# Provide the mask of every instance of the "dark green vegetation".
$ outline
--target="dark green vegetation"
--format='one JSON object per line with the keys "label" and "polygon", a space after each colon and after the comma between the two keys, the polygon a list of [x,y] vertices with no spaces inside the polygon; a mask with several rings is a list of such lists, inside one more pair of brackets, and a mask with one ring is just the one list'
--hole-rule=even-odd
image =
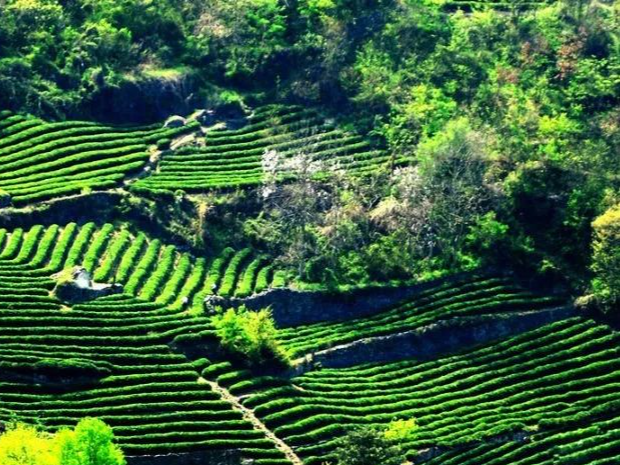
{"label": "dark green vegetation", "polygon": [[121,449],[114,443],[114,436],[111,428],[99,419],[85,417],[79,421],[74,429],[64,428],[54,434],[50,434],[39,430],[35,427],[22,423],[11,423],[6,426],[0,438],[0,460],[5,465],[127,465]]}
{"label": "dark green vegetation", "polygon": [[270,311],[266,309],[258,311],[250,311],[242,307],[238,309],[232,308],[213,317],[212,322],[221,346],[227,353],[229,357],[240,359],[241,363],[246,363],[250,366],[264,366],[271,363],[275,367],[281,364],[284,369],[289,363],[287,354],[277,340],[277,330]]}
{"label": "dark green vegetation", "polygon": [[[232,450],[260,465],[363,465],[407,459],[418,465],[613,465],[620,455],[618,332],[620,296],[620,1],[495,2],[414,0],[0,0],[0,397],[0,421],[20,420],[52,432],[92,415],[108,423],[127,456]],[[403,286],[423,282],[415,291],[364,313],[348,308],[358,292],[408,291]],[[281,321],[298,321],[307,291],[324,291],[327,304],[300,317],[316,323],[285,326]],[[288,298],[288,307],[251,311],[251,302]],[[73,281],[80,266],[93,278]],[[93,298],[109,288],[119,294]],[[80,299],[68,298],[80,287]]]}

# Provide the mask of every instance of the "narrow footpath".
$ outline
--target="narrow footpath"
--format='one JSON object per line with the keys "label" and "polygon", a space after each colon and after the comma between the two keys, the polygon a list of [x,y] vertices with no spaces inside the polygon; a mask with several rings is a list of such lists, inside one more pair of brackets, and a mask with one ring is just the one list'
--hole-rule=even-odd
{"label": "narrow footpath", "polygon": [[295,465],[303,465],[302,461],[296,454],[290,446],[280,439],[254,414],[253,410],[244,406],[239,399],[217,383],[200,377],[198,382],[207,384],[212,388],[214,392],[218,393],[223,400],[231,404],[234,409],[240,411],[245,419],[252,423],[255,427],[263,432],[267,438],[273,442],[277,448],[285,455],[287,459]]}

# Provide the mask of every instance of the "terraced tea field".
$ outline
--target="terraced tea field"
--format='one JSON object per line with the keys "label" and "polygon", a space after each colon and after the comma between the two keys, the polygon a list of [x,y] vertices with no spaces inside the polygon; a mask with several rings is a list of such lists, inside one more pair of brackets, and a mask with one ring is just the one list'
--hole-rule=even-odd
{"label": "terraced tea field", "polygon": [[[283,162],[298,155],[308,163],[320,163],[317,169],[338,168],[363,175],[387,164],[401,163],[406,160],[393,160],[384,152],[376,148],[362,136],[340,129],[333,120],[320,115],[317,111],[294,106],[270,105],[255,109],[241,124],[240,129],[226,129],[226,121],[220,121],[204,128],[195,119],[180,127],[167,129],[159,125],[143,127],[112,127],[90,122],[74,121],[47,123],[38,119],[5,112],[0,113],[0,189],[11,195],[13,205],[17,207],[69,195],[119,188],[131,183],[135,192],[181,190],[190,193],[216,189],[259,185],[264,180],[266,153],[277,153]],[[184,134],[188,136],[189,144],[178,143]],[[290,175],[290,167],[281,171],[283,177]],[[173,149],[164,149],[173,142]]]}
{"label": "terraced tea field", "polygon": [[235,250],[231,248],[225,248],[219,256],[195,258],[188,253],[181,253],[173,245],[165,245],[159,240],[150,240],[143,232],[133,236],[126,228],[117,229],[110,223],[99,226],[92,222],[81,225],[71,223],[64,226],[54,225],[47,227],[37,225],[26,231],[20,228],[7,233],[4,229],[0,234],[1,243],[4,247],[0,259],[6,260],[6,267],[20,271],[27,269],[38,276],[49,276],[62,270],[80,265],[91,272],[95,281],[121,283],[126,293],[146,301],[151,301],[175,309],[186,308],[201,309],[203,298],[211,294],[227,296],[244,296],[254,292],[259,292],[273,285],[282,285],[286,279],[261,256],[255,256],[250,249]]}
{"label": "terraced tea field", "polygon": [[557,298],[536,295],[517,286],[508,279],[489,277],[484,277],[451,283],[442,284],[422,292],[414,298],[393,308],[368,317],[341,321],[328,321],[291,328],[283,328],[280,332],[280,339],[295,357],[315,351],[366,338],[384,336],[389,334],[418,329],[443,320],[459,317],[537,310],[561,304]]}
{"label": "terraced tea field", "polygon": [[0,112],[0,188],[10,194],[15,206],[22,206],[26,204],[95,189],[99,190],[116,187],[131,174],[140,172],[149,160],[148,146],[156,141],[188,130],[188,128],[164,129],[159,125],[137,128],[110,127],[90,122],[72,121],[57,123],[47,123],[35,118],[29,118],[7,112]]}
{"label": "terraced tea field", "polygon": [[[250,279],[241,266],[251,258],[248,253],[235,262],[237,255],[230,249],[212,262],[220,265],[208,267],[205,260],[192,261],[192,257],[141,236],[131,238],[126,230],[115,232],[108,223],[99,228],[90,223],[82,226],[73,224],[45,228],[36,226],[29,230],[1,231],[2,249],[0,256],[0,363],[13,368],[27,366],[41,360],[81,359],[104,366],[111,373],[93,388],[62,393],[55,392],[44,385],[23,382],[2,376],[0,381],[1,419],[8,420],[14,415],[25,421],[40,420],[49,428],[71,425],[84,416],[98,416],[113,426],[116,436],[128,454],[148,454],[207,449],[243,448],[245,456],[263,459],[260,463],[280,463],[281,455],[267,439],[205,383],[199,381],[199,372],[211,364],[204,358],[192,362],[169,347],[175,336],[209,332],[210,320],[204,316],[182,310],[185,306],[171,298],[171,289],[185,289],[196,301],[203,293],[216,291],[220,284],[232,279],[228,293],[237,289],[233,274]],[[50,277],[53,273],[79,262],[91,267],[99,278],[115,279],[125,284],[127,293],[69,307],[49,294],[55,283]],[[129,271],[128,262],[140,263],[133,271]],[[249,287],[242,277],[238,285]]]}
{"label": "terraced tea field", "polygon": [[[420,428],[406,445],[409,459],[430,465],[449,463],[574,464],[611,464],[620,450],[616,414],[620,401],[617,334],[606,326],[582,317],[569,318],[502,340],[424,361],[412,359],[382,364],[360,364],[346,368],[314,370],[291,379],[253,374],[223,361],[209,361],[209,352],[190,359],[177,348],[177,343],[194,343],[214,337],[210,319],[200,311],[203,297],[211,293],[243,296],[269,286],[274,274],[268,261],[247,249],[223,251],[218,257],[198,258],[149,237],[109,224],[72,224],[0,231],[0,365],[14,369],[45,360],[83,359],[106,369],[106,375],[96,384],[58,392],[46,385],[3,376],[0,380],[1,419],[39,420],[50,429],[71,425],[85,415],[98,416],[111,425],[127,454],[154,454],[212,449],[241,449],[244,456],[264,465],[289,463],[282,450],[256,426],[256,420],[282,440],[304,463],[319,464],[332,459],[336,440],[352,427],[363,425],[384,426],[396,418],[416,418]],[[368,317],[281,329],[280,340],[296,356],[368,338],[398,333],[464,317],[530,312],[561,305],[557,299],[528,292],[507,278],[474,275],[430,286],[406,302]],[[93,271],[97,281],[123,283],[126,293],[70,306],[51,295],[54,273],[80,263]],[[222,389],[251,412],[252,418],[212,388]]]}
{"label": "terraced tea field", "polygon": [[394,419],[415,418],[420,427],[405,445],[413,462],[431,465],[446,464],[615,464],[620,450],[617,413],[620,405],[618,347],[619,335],[604,325],[582,318],[571,318],[479,348],[425,362],[407,361],[397,363],[361,365],[348,368],[318,370],[279,384],[276,388],[272,379],[249,378],[246,373],[233,372],[220,374],[218,380],[228,385],[276,434],[293,447],[306,464],[320,464],[333,459],[335,440],[351,428],[362,426],[384,426]]}
{"label": "terraced tea field", "polygon": [[157,190],[172,190],[179,189],[189,192],[203,191],[208,188],[237,187],[256,185],[263,181],[265,166],[264,154],[271,152],[279,154],[283,161],[301,155],[306,162],[343,169],[353,173],[365,174],[393,161],[388,154],[375,148],[363,137],[338,128],[333,120],[322,116],[314,110],[300,107],[278,106],[258,107],[247,119],[246,124],[237,130],[214,126],[207,129],[201,146],[182,147],[164,155],[162,161],[154,175],[139,181],[136,187]]}

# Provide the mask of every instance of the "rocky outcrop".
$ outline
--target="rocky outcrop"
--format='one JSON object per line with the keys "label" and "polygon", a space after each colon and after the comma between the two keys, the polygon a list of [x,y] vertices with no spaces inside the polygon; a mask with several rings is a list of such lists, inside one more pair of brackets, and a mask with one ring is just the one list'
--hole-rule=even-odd
{"label": "rocky outcrop", "polygon": [[128,465],[244,465],[239,451],[235,450],[217,450],[215,451],[198,451],[187,453],[177,453],[157,455],[133,456],[126,457]]}
{"label": "rocky outcrop", "polygon": [[295,326],[325,321],[331,321],[365,317],[381,312],[415,296],[425,290],[446,282],[458,282],[477,278],[470,273],[456,275],[435,281],[400,287],[379,287],[359,289],[346,293],[335,293],[311,291],[303,291],[286,288],[277,288],[246,298],[226,298],[218,296],[208,296],[204,301],[205,309],[209,314],[216,307],[229,308],[244,305],[251,310],[257,310],[268,307],[272,309],[274,319],[279,327]]}
{"label": "rocky outcrop", "polygon": [[199,121],[201,125],[208,127],[220,123],[224,123],[224,126],[228,129],[238,129],[246,125],[248,121],[247,117],[248,109],[240,102],[233,102],[230,103],[215,105],[208,109],[199,110],[193,114],[190,118]]}
{"label": "rocky outcrop", "polygon": [[120,284],[106,284],[93,282],[89,272],[84,267],[75,267],[70,270],[65,270],[53,276],[57,283],[53,292],[59,300],[68,303],[79,303],[110,295],[118,294],[123,292],[123,286]]}
{"label": "rocky outcrop", "polygon": [[98,120],[124,124],[131,123],[144,124],[158,122],[163,120],[172,114],[187,114],[197,107],[204,106],[204,102],[199,98],[198,81],[191,71],[184,71],[163,76],[151,75],[140,76],[125,80],[117,85],[108,85],[104,83],[99,87],[99,91],[95,93],[88,104],[90,116]]}
{"label": "rocky outcrop", "polygon": [[319,351],[297,361],[290,376],[297,376],[318,366],[329,368],[343,368],[365,363],[390,362],[408,359],[426,360],[459,350],[464,350],[468,348],[535,329],[549,323],[574,316],[577,312],[573,306],[567,306],[535,311],[454,318],[442,321],[417,329],[383,336],[371,337]]}

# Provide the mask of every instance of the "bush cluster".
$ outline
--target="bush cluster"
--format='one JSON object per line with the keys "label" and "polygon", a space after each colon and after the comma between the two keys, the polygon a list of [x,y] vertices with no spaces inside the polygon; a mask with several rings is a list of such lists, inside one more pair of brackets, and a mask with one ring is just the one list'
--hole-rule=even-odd
{"label": "bush cluster", "polygon": [[239,357],[251,366],[259,366],[267,362],[288,363],[288,356],[277,340],[277,331],[269,310],[250,311],[242,307],[238,309],[229,309],[222,313],[211,318],[222,348],[230,353]]}

